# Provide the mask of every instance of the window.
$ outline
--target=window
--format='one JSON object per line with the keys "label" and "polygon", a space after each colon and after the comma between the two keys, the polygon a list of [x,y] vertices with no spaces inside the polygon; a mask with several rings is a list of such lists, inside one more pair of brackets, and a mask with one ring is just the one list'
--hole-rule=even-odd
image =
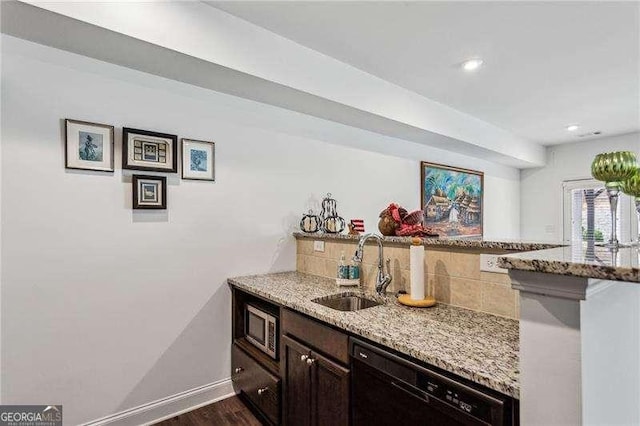
{"label": "window", "polygon": [[[607,193],[603,183],[592,179],[563,181],[564,204],[563,202],[564,220],[563,233],[565,242],[593,240],[605,243],[611,239],[611,220],[610,205]],[[619,242],[628,242],[632,240],[632,234],[637,232],[636,220],[632,220],[634,212],[630,198],[621,192],[618,201],[617,214],[618,218],[617,227],[617,234]]]}

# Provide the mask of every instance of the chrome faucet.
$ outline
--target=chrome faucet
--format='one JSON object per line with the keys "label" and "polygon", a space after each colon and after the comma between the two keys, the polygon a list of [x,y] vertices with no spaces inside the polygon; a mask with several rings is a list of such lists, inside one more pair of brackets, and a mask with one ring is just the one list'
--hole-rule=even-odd
{"label": "chrome faucet", "polygon": [[356,251],[353,257],[353,260],[358,263],[362,263],[364,246],[366,242],[369,238],[375,238],[377,242],[379,251],[378,255],[378,273],[376,281],[376,292],[381,295],[385,293],[392,280],[390,273],[390,259],[386,259],[386,272],[385,274],[382,238],[378,234],[370,233],[361,237],[358,243]]}

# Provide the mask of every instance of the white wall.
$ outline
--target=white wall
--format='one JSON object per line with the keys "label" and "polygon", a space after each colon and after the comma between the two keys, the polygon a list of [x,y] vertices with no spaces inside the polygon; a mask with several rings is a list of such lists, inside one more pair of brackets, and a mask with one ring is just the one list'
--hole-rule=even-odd
{"label": "white wall", "polygon": [[522,239],[545,241],[559,241],[563,239],[562,228],[562,182],[568,180],[591,178],[590,168],[593,159],[598,153],[622,150],[630,150],[640,155],[640,133],[633,133],[624,135],[599,139],[590,141],[555,146],[547,148],[547,165],[542,168],[521,170],[521,210],[520,233]]}
{"label": "white wall", "polygon": [[[393,200],[409,208],[419,208],[419,160],[427,160],[485,171],[486,236],[492,238],[518,238],[519,226],[519,171],[510,168],[374,134],[137,72],[9,37],[2,36],[2,291],[2,398],[4,403],[63,403],[66,424],[85,422],[230,376],[230,297],[225,281],[228,276],[294,269],[295,242],[290,235],[311,200],[317,201],[329,191],[338,199],[338,211],[346,218],[363,217],[369,229],[374,229],[378,212]],[[216,141],[216,183],[184,181],[170,174],[167,212],[131,211],[131,173],[120,168],[120,128],[124,126],[154,130],[191,138]],[[64,170],[63,118],[72,118],[116,125],[116,169],[115,174]]]}
{"label": "white wall", "polygon": [[589,426],[610,425],[640,425],[640,345],[640,290],[636,283],[606,282],[591,279],[590,283],[607,287],[602,291],[589,295],[586,301],[581,302],[580,322],[582,347],[581,351],[582,369],[582,412],[584,424]]}

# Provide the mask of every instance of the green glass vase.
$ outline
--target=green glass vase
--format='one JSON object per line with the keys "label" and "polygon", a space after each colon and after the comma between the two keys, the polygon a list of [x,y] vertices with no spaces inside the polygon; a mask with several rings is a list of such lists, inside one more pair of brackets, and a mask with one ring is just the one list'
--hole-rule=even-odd
{"label": "green glass vase", "polygon": [[636,168],[635,173],[629,178],[625,180],[621,183],[621,190],[626,194],[634,198],[638,221],[638,236],[636,242],[640,247],[640,168]]}
{"label": "green glass vase", "polygon": [[623,182],[632,177],[636,172],[638,166],[635,154],[629,151],[620,151],[618,152],[602,153],[597,155],[593,161],[591,168],[592,176],[596,179],[605,183],[610,203],[612,222],[612,227],[611,236],[608,246],[613,247],[618,247],[619,243],[617,236],[617,210],[618,196]]}

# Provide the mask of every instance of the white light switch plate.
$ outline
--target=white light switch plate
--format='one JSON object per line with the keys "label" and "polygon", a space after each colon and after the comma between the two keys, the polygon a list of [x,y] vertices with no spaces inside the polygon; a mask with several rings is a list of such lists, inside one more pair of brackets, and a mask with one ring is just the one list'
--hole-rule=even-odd
{"label": "white light switch plate", "polygon": [[498,263],[497,258],[504,255],[484,254],[480,254],[480,271],[508,274],[508,270],[503,268],[498,267]]}
{"label": "white light switch plate", "polygon": [[325,250],[325,242],[323,241],[314,241],[314,251],[319,252],[324,252]]}

